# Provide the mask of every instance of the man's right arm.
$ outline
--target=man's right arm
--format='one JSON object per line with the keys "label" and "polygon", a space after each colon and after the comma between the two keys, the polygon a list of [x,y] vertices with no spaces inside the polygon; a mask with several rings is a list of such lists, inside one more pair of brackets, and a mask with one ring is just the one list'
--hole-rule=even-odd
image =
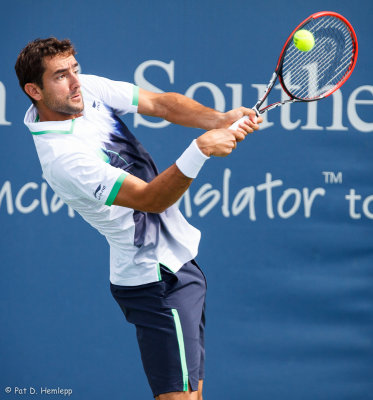
{"label": "man's right arm", "polygon": [[[175,163],[148,183],[130,174],[125,178],[113,203],[115,205],[121,206],[152,213],[161,213],[176,202],[184,193],[189,187],[193,180],[193,178],[186,176]],[[213,156],[222,157],[229,155],[236,146],[237,142],[241,141],[246,137],[243,133],[226,129],[218,129],[209,131],[197,138],[196,143],[200,151],[207,157]]]}

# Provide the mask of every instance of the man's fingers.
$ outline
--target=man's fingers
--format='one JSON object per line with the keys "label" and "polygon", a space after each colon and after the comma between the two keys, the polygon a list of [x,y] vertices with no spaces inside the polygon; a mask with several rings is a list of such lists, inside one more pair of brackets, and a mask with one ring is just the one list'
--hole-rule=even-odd
{"label": "man's fingers", "polygon": [[263,118],[259,115],[258,117],[257,113],[253,109],[243,108],[243,115],[250,117],[248,118],[254,125],[259,126],[259,124],[263,122]]}
{"label": "man's fingers", "polygon": [[243,132],[239,130],[230,130],[230,131],[233,135],[236,142],[239,142],[245,139],[246,134]]}
{"label": "man's fingers", "polygon": [[262,122],[262,118],[260,117],[255,117],[255,120],[256,122],[249,120],[249,124],[250,126],[253,130],[257,130],[261,127],[258,125]]}
{"label": "man's fingers", "polygon": [[205,154],[209,156],[213,156],[224,157],[230,154],[237,147],[237,143],[243,141],[248,133],[246,129],[252,129],[247,126],[245,128],[246,130],[242,129],[234,130],[223,128],[209,131],[202,135],[197,139],[197,144],[201,151]]}
{"label": "man's fingers", "polygon": [[259,129],[259,124],[258,126],[259,121],[258,119],[258,123],[254,123],[252,120],[248,119],[245,119],[239,126],[239,127],[241,130],[241,132],[249,133],[253,133],[255,131]]}
{"label": "man's fingers", "polygon": [[[250,127],[249,131],[246,127],[246,130],[242,128],[239,126],[236,131],[236,132],[240,132],[241,133],[246,137],[246,135],[253,132],[253,131]],[[240,141],[242,140],[237,140]]]}

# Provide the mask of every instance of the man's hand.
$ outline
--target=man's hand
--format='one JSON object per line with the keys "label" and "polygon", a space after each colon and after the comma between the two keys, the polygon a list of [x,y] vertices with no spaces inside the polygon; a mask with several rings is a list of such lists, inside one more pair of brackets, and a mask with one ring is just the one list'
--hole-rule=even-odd
{"label": "man's hand", "polygon": [[257,117],[255,111],[251,109],[243,107],[238,108],[234,109],[222,114],[221,118],[217,124],[219,128],[229,128],[233,123],[237,121],[244,116],[248,116],[249,118],[241,123],[238,128],[237,131],[245,134],[254,132],[254,131],[259,129],[259,124],[264,121],[261,116]]}
{"label": "man's hand", "polygon": [[230,154],[232,150],[236,148],[238,142],[243,141],[247,133],[242,129],[235,131],[227,129],[215,129],[207,132],[197,138],[196,142],[200,150],[207,156],[211,156],[224,157]]}

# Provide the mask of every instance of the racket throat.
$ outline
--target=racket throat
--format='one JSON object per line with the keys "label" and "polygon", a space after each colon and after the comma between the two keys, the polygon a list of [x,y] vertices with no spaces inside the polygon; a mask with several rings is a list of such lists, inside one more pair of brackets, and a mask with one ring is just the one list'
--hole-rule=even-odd
{"label": "racket throat", "polygon": [[261,114],[262,114],[267,111],[277,107],[288,103],[301,102],[302,102],[302,100],[296,99],[292,98],[294,99],[288,99],[278,102],[271,104],[265,107],[259,111],[260,113]]}
{"label": "racket throat", "polygon": [[252,108],[256,113],[257,117],[265,112],[267,108],[261,109],[262,104],[264,103],[274,85],[276,81],[278,76],[278,72],[276,70],[272,75],[263,95]]}

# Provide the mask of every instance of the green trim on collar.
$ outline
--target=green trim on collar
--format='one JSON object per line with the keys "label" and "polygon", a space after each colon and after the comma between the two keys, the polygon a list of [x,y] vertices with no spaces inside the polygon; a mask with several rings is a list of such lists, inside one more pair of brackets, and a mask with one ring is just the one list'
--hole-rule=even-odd
{"label": "green trim on collar", "polygon": [[[75,118],[71,120],[71,123],[70,130],[52,130],[38,131],[36,132],[30,131],[32,135],[39,135],[51,133],[66,134],[72,134],[76,120]],[[39,116],[37,116],[37,120],[34,122],[38,122],[39,118]]]}
{"label": "green trim on collar", "polygon": [[139,87],[137,86],[133,86],[133,94],[132,105],[137,107],[138,106],[139,96]]}
{"label": "green trim on collar", "polygon": [[110,206],[112,205],[118,193],[123,182],[127,175],[126,173],[122,173],[119,177],[114,184],[112,189],[105,203],[105,205]]}

